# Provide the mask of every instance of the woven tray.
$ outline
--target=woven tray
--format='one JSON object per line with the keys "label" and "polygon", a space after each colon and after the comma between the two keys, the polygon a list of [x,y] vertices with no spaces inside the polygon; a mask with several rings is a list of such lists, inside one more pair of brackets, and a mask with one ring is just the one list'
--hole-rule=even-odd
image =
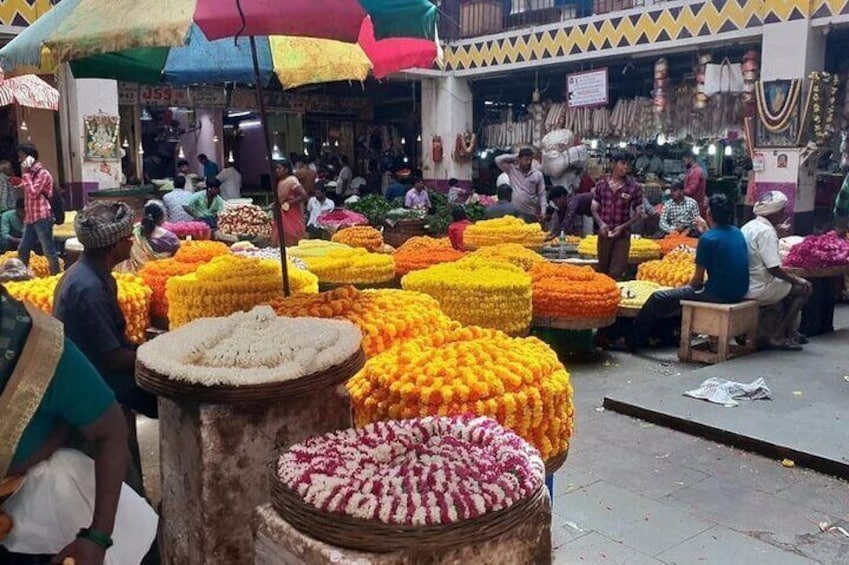
{"label": "woven tray", "polygon": [[352,286],[359,290],[374,289],[385,289],[383,288],[395,289],[400,288],[400,283],[396,282],[394,277],[386,281],[371,283],[319,283],[319,291],[322,292],[328,291],[343,287]]}
{"label": "woven tray", "polygon": [[238,386],[232,385],[205,386],[183,381],[176,381],[149,369],[140,362],[136,362],[136,381],[141,388],[156,395],[183,401],[192,401],[211,404],[225,404],[267,402],[287,399],[315,392],[318,389],[330,387],[343,383],[363,367],[365,360],[365,353],[361,349],[341,363],[320,372],[290,381],[262,384]]}
{"label": "woven tray", "polygon": [[587,330],[608,327],[616,322],[616,315],[605,318],[583,318],[575,319],[542,317],[533,317],[532,324],[533,327],[569,330]]}
{"label": "woven tray", "polygon": [[386,223],[383,227],[383,234],[384,242],[396,248],[400,247],[405,242],[412,237],[427,235],[426,224],[428,223],[423,219],[406,219],[404,220],[399,220],[393,227]]}
{"label": "woven tray", "polygon": [[551,458],[545,462],[545,468],[546,476],[552,475],[558,470],[559,470],[566,461],[568,456],[568,448],[567,450]]}
{"label": "woven tray", "polygon": [[301,497],[280,482],[274,473],[272,477],[271,504],[284,520],[310,538],[335,546],[375,553],[386,553],[398,551],[439,552],[491,540],[534,518],[542,497],[549,496],[544,484],[531,496],[503,510],[488,513],[478,518],[447,525],[431,526],[411,526],[391,525],[375,521],[358,519],[346,515],[326,513],[304,502]]}
{"label": "woven tray", "polygon": [[849,265],[843,265],[826,268],[810,270],[795,268],[785,268],[786,271],[797,276],[808,279],[813,278],[826,278],[843,276],[849,274]]}

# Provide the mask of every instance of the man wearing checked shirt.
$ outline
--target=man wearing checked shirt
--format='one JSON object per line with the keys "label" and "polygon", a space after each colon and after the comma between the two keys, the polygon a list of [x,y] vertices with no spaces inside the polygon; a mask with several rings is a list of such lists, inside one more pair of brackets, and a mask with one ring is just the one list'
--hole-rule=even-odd
{"label": "man wearing checked shirt", "polygon": [[697,237],[701,231],[705,231],[706,225],[700,214],[699,206],[694,199],[685,195],[682,183],[676,183],[671,188],[671,200],[666,203],[661,214],[659,226],[664,233],[677,233]]}
{"label": "man wearing checked shirt", "polygon": [[51,199],[53,195],[53,177],[42,164],[39,160],[39,152],[33,144],[21,144],[17,149],[22,171],[22,182],[25,202],[24,233],[18,250],[19,258],[27,266],[31,252],[39,242],[49,263],[50,273],[54,275],[60,273],[60,265],[53,235],[54,215],[51,206]]}

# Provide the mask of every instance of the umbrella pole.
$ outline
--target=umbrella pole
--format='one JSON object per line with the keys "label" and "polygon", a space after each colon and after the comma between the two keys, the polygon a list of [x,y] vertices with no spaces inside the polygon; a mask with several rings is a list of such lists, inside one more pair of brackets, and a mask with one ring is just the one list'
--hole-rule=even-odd
{"label": "umbrella pole", "polygon": [[267,158],[272,186],[273,200],[274,204],[273,219],[278,236],[283,283],[283,290],[286,297],[290,296],[290,284],[288,274],[288,267],[284,233],[282,224],[281,211],[281,204],[274,180],[275,175],[272,152],[272,141],[269,128],[267,124],[267,117],[256,44],[255,36],[249,37],[256,84],[257,95],[263,131],[265,138]]}

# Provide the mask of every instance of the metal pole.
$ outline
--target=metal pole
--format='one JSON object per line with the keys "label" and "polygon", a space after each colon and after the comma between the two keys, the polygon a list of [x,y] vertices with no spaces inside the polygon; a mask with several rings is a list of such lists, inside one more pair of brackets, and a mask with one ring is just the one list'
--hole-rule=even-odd
{"label": "metal pole", "polygon": [[266,146],[266,154],[268,162],[274,203],[273,218],[279,241],[280,255],[283,283],[283,290],[286,297],[290,296],[290,287],[288,275],[288,267],[281,213],[281,204],[274,179],[274,167],[272,153],[272,141],[269,128],[267,124],[267,118],[257,51],[255,37],[249,37],[256,84],[257,95],[262,125]]}

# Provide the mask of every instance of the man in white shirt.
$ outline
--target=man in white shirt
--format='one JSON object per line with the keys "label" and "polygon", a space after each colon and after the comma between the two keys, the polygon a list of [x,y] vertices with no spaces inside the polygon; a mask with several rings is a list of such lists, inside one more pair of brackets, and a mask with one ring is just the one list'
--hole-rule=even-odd
{"label": "man in white shirt", "polygon": [[194,221],[194,218],[184,210],[184,206],[187,206],[193,195],[190,191],[185,190],[187,180],[185,176],[178,176],[173,180],[174,189],[165,194],[162,199],[166,209],[166,213],[168,221],[173,223]]}
{"label": "man in white shirt", "polygon": [[771,347],[786,350],[802,350],[801,343],[805,340],[797,331],[799,315],[811,292],[812,286],[809,281],[785,271],[781,266],[781,259],[779,253],[779,237],[776,227],[783,227],[787,198],[782,192],[770,191],[760,197],[754,206],[755,218],[742,227],[742,231],[748,247],[749,274],[750,282],[746,298],[758,301],[763,307],[781,302],[783,309],[783,316],[779,324],[771,334],[769,340]]}
{"label": "man in white shirt", "polygon": [[242,175],[233,166],[227,166],[216,176],[221,182],[221,197],[226,200],[237,199],[241,197]]}
{"label": "man in white shirt", "polygon": [[307,226],[307,230],[311,238],[321,238],[321,231],[317,224],[318,217],[325,213],[335,210],[335,203],[326,197],[325,191],[322,186],[317,186],[315,190],[314,196],[310,197],[307,204],[308,217]]}
{"label": "man in white shirt", "polygon": [[337,178],[336,191],[337,195],[347,195],[351,182],[353,178],[353,172],[351,167],[349,166],[347,157],[343,155],[339,159],[341,168]]}

